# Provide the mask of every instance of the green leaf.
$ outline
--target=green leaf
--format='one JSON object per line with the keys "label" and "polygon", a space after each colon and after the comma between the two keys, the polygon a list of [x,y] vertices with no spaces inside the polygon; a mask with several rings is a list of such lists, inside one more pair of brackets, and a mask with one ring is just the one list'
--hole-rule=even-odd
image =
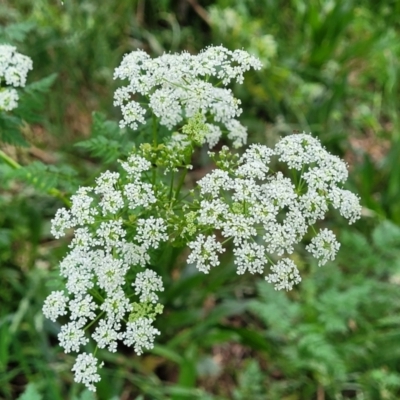
{"label": "green leaf", "polygon": [[31,21],[26,21],[19,23],[11,24],[5,27],[0,27],[0,40],[3,42],[7,42],[11,43],[16,42],[23,42],[28,34],[36,27],[35,23]]}
{"label": "green leaf", "polygon": [[30,94],[41,93],[47,93],[51,88],[57,77],[57,73],[53,73],[53,74],[34,82],[29,84],[25,87],[25,91]]}
{"label": "green leaf", "polygon": [[93,392],[92,392],[87,389],[85,389],[80,395],[79,397],[74,396],[73,400],[96,400],[96,398]]}
{"label": "green leaf", "polygon": [[52,74],[40,80],[27,85],[23,90],[19,100],[18,107],[14,110],[14,114],[19,117],[23,120],[29,122],[40,122],[43,118],[41,113],[38,112],[43,109],[47,95],[50,90],[52,85],[57,77],[57,74]]}
{"label": "green leaf", "polygon": [[244,371],[241,371],[238,378],[239,382],[239,387],[233,391],[233,398],[236,400],[246,400],[250,399],[255,400],[265,400],[265,391],[263,383],[264,374],[261,371],[259,364],[254,360],[250,360],[247,365]]}
{"label": "green leaf", "polygon": [[[183,387],[191,388],[195,387],[196,379],[197,376],[196,365],[198,354],[196,345],[192,344],[186,349],[183,360],[180,364],[179,371],[178,384]],[[172,400],[179,400],[182,398],[179,396],[174,396]]]}
{"label": "green leaf", "polygon": [[104,163],[109,164],[114,162],[133,147],[133,144],[129,144],[126,136],[115,121],[106,120],[106,118],[103,114],[94,112],[92,115],[92,121],[91,138],[87,140],[81,141],[75,144],[75,146],[88,150],[89,154],[94,157],[101,159]]}
{"label": "green leaf", "polygon": [[0,142],[7,143],[15,146],[26,147],[29,145],[24,138],[21,133],[21,128],[23,124],[22,119],[10,114],[4,112],[0,112]]}
{"label": "green leaf", "polygon": [[13,337],[10,333],[9,328],[9,324],[3,322],[0,326],[0,372],[5,372],[5,369],[8,363],[8,361],[10,353],[10,345],[12,342]]}
{"label": "green leaf", "polygon": [[52,188],[56,187],[57,183],[57,178],[55,174],[49,173],[49,169],[47,165],[43,163],[38,161],[31,162],[32,163],[17,170],[15,175],[19,178],[30,184],[40,191],[45,192]]}
{"label": "green leaf", "polygon": [[179,364],[183,362],[183,358],[182,357],[178,352],[173,350],[169,347],[157,344],[156,343],[151,351],[152,354],[158,355],[176,363]]}
{"label": "green leaf", "polygon": [[43,398],[41,395],[38,391],[35,384],[33,383],[29,383],[26,388],[23,394],[19,397],[18,396],[18,400],[42,400]]}
{"label": "green leaf", "polygon": [[271,350],[271,344],[264,335],[259,333],[254,330],[243,328],[239,328],[227,327],[230,331],[235,332],[240,338],[241,343],[254,349],[259,351],[263,351],[270,352]]}
{"label": "green leaf", "polygon": [[400,227],[396,225],[388,220],[385,220],[379,225],[374,230],[372,235],[373,241],[377,248],[382,251],[386,252],[391,249],[400,247]]}

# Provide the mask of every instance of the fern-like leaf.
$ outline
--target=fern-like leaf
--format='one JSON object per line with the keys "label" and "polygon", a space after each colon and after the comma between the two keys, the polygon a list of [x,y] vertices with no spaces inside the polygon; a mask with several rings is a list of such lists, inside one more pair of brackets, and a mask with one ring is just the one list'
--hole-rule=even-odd
{"label": "fern-like leaf", "polygon": [[0,41],[5,43],[22,42],[26,39],[26,36],[35,28],[35,23],[26,21],[26,22],[11,24],[5,27],[0,27]]}
{"label": "fern-like leaf", "polygon": [[88,151],[92,157],[98,158],[106,164],[110,164],[114,162],[124,154],[125,154],[127,150],[133,146],[128,143],[128,140],[125,135],[121,135],[121,130],[116,122],[107,120],[103,114],[99,113],[93,113],[93,119],[90,139],[76,143],[75,145]]}

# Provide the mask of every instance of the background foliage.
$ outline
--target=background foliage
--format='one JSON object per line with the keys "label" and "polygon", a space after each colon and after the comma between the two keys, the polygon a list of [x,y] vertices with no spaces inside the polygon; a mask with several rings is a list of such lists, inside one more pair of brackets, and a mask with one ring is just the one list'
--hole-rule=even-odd
{"label": "background foliage", "polygon": [[[139,358],[125,348],[116,354],[104,353],[106,368],[96,395],[98,399],[287,399],[396,399],[400,397],[400,309],[399,295],[400,273],[400,124],[399,115],[400,1],[343,0],[287,1],[256,0],[212,1],[180,0],[99,2],[94,0],[4,0],[0,5],[0,41],[15,44],[20,52],[33,58],[34,69],[29,75],[26,97],[21,102],[21,119],[0,121],[1,149],[23,167],[17,169],[0,162],[0,399],[66,399],[87,400],[97,398],[72,382],[70,370],[73,360],[56,346],[57,325],[42,318],[41,305],[49,291],[58,285],[56,267],[68,245],[51,238],[48,223],[65,198],[80,185],[90,184],[99,172],[115,166],[116,159],[126,152],[135,139],[133,132],[120,135],[117,124],[119,111],[112,107],[113,71],[125,53],[140,47],[154,55],[185,49],[193,53],[210,44],[245,49],[260,57],[266,66],[262,72],[248,74],[244,85],[233,89],[244,105],[243,121],[249,128],[251,142],[274,143],[279,136],[295,130],[314,132],[332,152],[346,158],[351,168],[351,189],[361,194],[365,217],[349,229],[333,213],[325,223],[335,227],[342,244],[337,261],[319,269],[300,248],[296,254],[304,279],[297,289],[288,293],[275,292],[270,286],[248,276],[236,277],[229,255],[221,266],[205,277],[184,264],[184,257],[172,250],[160,255],[166,272],[165,312],[157,324],[162,333],[154,350]],[[196,179],[205,173],[201,151],[194,162]]]}

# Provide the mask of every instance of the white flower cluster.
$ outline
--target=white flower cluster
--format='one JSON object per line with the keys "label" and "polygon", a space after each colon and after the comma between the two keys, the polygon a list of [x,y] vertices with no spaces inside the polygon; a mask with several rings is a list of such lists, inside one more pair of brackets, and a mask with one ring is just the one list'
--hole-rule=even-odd
{"label": "white flower cluster", "polygon": [[122,63],[115,71],[114,78],[127,79],[129,84],[116,90],[114,98],[114,105],[121,107],[123,118],[120,122],[121,127],[129,126],[133,129],[137,129],[139,124],[145,123],[146,108],[140,103],[132,99],[132,95],[139,94],[147,100],[147,104],[151,111],[159,120],[160,124],[172,129],[183,121],[200,113],[206,123],[206,129],[202,132],[203,142],[208,142],[210,146],[214,146],[219,140],[222,134],[219,124],[222,124],[234,146],[238,147],[246,143],[247,131],[235,118],[241,114],[240,101],[234,97],[231,90],[223,87],[217,87],[208,80],[213,77],[223,86],[228,85],[232,81],[243,83],[243,73],[251,69],[259,70],[263,66],[257,58],[242,50],[231,51],[221,46],[211,46],[196,55],[192,55],[187,52],[179,54],[166,54],[154,59],[142,50],[138,50],[124,56]]}
{"label": "white flower cluster", "polygon": [[[71,210],[59,209],[52,223],[52,234],[58,238],[64,235],[66,230],[75,229],[69,253],[60,263],[60,273],[66,280],[66,292],[59,290],[49,294],[43,308],[44,315],[53,321],[68,314],[70,320],[62,326],[58,338],[65,352],[80,352],[73,369],[76,381],[84,383],[92,391],[100,378],[98,361],[93,354],[82,353],[80,349],[93,339],[99,348],[115,352],[119,341],[132,348],[139,355],[146,349],[151,349],[156,335],[161,334],[153,325],[156,314],[161,312],[158,293],[164,290],[161,278],[156,272],[145,267],[150,263],[150,252],[166,242],[175,240],[180,231],[180,244],[183,236],[191,251],[186,262],[196,266],[201,272],[208,273],[220,263],[219,257],[225,250],[219,238],[233,242],[233,254],[238,273],[264,274],[267,270],[265,279],[278,290],[290,290],[301,281],[300,273],[290,256],[296,246],[309,232],[309,227],[325,217],[330,205],[351,223],[360,217],[361,209],[358,196],[340,187],[347,179],[347,165],[337,157],[328,153],[316,138],[304,133],[282,138],[273,149],[253,143],[241,156],[232,155],[227,147],[223,147],[217,162],[219,167],[198,181],[198,198],[191,206],[194,210],[186,214],[186,226],[181,214],[176,214],[162,203],[171,189],[160,182],[157,187],[153,183],[151,146],[129,156],[126,162],[121,162],[123,173],[106,171],[99,176],[94,187],[81,187],[72,198]],[[323,228],[306,246],[306,250],[318,260],[318,266],[334,259],[340,246],[333,232]],[[282,172],[271,172],[270,165],[273,157],[291,169],[294,181],[284,176]],[[131,302],[132,295],[137,302]]]}
{"label": "white flower cluster", "polygon": [[[270,273],[265,280],[274,284],[275,288],[289,290],[301,280],[299,272],[293,261],[287,256],[294,252],[294,246],[302,240],[308,231],[309,226],[324,218],[330,204],[339,211],[351,224],[361,216],[361,208],[358,197],[349,191],[339,187],[347,180],[347,165],[338,158],[328,153],[317,139],[304,133],[286,137],[280,140],[273,150],[263,145],[252,145],[238,160],[235,168],[228,164],[226,169],[215,169],[198,182],[200,195],[199,205],[194,224],[197,232],[219,230],[222,237],[233,241],[235,261],[238,275],[246,272],[263,274],[269,260],[271,264]],[[225,250],[216,239],[215,235],[207,236],[202,233],[197,233],[197,238],[188,244],[192,251],[188,259],[188,263],[194,263],[200,271],[208,273],[211,267],[219,265],[218,255]],[[323,228],[306,248],[323,265],[329,260],[333,260],[340,246],[332,231]],[[270,173],[268,165],[272,156],[277,157],[280,162],[286,163],[289,169],[297,170],[299,180],[296,185],[281,173]],[[273,265],[272,257],[283,257]],[[193,225],[193,215],[189,216]]]}
{"label": "white flower cluster", "polygon": [[[150,260],[149,252],[168,239],[165,221],[159,217],[140,218],[142,210],[147,208],[156,202],[156,195],[151,184],[145,182],[144,175],[152,165],[138,154],[132,154],[127,161],[121,163],[125,172],[123,176],[116,172],[104,172],[96,181],[95,187],[83,187],[73,196],[71,210],[59,209],[52,223],[52,234],[58,238],[64,235],[66,230],[73,228],[75,230],[69,253],[60,263],[60,273],[66,280],[66,291],[55,291],[48,296],[43,307],[43,314],[54,322],[59,317],[69,314],[71,320],[63,325],[58,336],[60,344],[66,352],[80,352],[82,346],[89,342],[90,334],[87,327],[96,324],[91,337],[100,349],[105,348],[112,352],[117,351],[117,342],[121,341],[128,346],[132,346],[137,354],[153,347],[154,337],[160,332],[152,326],[155,314],[161,312],[155,305],[158,300],[157,292],[164,291],[162,280],[156,273],[146,267]],[[73,368],[76,381],[84,383],[90,390],[95,390],[94,383],[100,379],[97,369],[97,360],[93,354],[80,353]],[[120,217],[124,212],[136,217],[136,223],[131,226]],[[136,294],[137,302],[133,304],[129,298]]]}
{"label": "white flower cluster", "polygon": [[15,87],[24,87],[25,85],[28,71],[32,69],[32,60],[28,57],[17,52],[16,47],[9,45],[4,45],[0,45],[0,84],[5,83],[5,85],[12,86],[12,88],[6,87],[0,87],[0,110],[10,111],[17,107],[19,96]]}
{"label": "white flower cluster", "polygon": [[[82,382],[92,391],[100,378],[99,369],[102,365],[94,355],[81,350],[92,339],[98,348],[115,352],[120,341],[133,348],[138,355],[153,347],[155,338],[160,333],[153,325],[156,315],[162,311],[158,293],[164,290],[161,277],[148,267],[152,253],[166,243],[180,246],[187,244],[191,251],[187,260],[205,274],[219,265],[225,242],[232,242],[237,273],[266,274],[265,279],[278,290],[290,290],[301,281],[299,270],[290,256],[298,243],[305,239],[309,242],[305,249],[323,265],[334,258],[340,246],[332,230],[322,229],[312,238],[309,227],[324,219],[330,205],[352,224],[361,216],[361,208],[358,197],[342,187],[348,176],[346,164],[337,157],[329,154],[317,139],[305,133],[284,137],[273,149],[254,143],[239,157],[224,147],[218,157],[217,168],[198,182],[198,196],[189,206],[180,193],[186,174],[175,180],[175,172],[190,168],[190,158],[196,145],[207,142],[211,147],[217,144],[224,131],[237,148],[246,143],[247,132],[237,119],[241,112],[240,103],[226,86],[232,81],[242,84],[244,71],[262,68],[258,59],[241,50],[230,51],[221,46],[207,48],[199,54],[166,54],[154,59],[141,50],[126,55],[114,74],[114,78],[128,79],[128,84],[115,91],[114,104],[121,107],[123,118],[120,124],[134,129],[145,123],[146,105],[154,117],[153,131],[156,138],[160,124],[175,130],[164,144],[145,143],[122,163],[122,173],[106,171],[96,179],[94,187],[82,187],[72,196],[70,209],[60,209],[53,220],[51,231],[56,238],[63,236],[67,230],[75,230],[69,252],[60,265],[60,275],[65,278],[65,290],[55,291],[48,296],[43,307],[43,314],[53,321],[60,317],[70,319],[60,328],[59,341],[65,352],[79,352],[73,370],[76,382]],[[272,157],[291,170],[292,179],[270,169]],[[162,170],[171,177],[169,185],[158,173]],[[7,78],[5,82],[26,82],[21,73],[19,80]],[[136,95],[141,96],[141,104],[132,98]]]}

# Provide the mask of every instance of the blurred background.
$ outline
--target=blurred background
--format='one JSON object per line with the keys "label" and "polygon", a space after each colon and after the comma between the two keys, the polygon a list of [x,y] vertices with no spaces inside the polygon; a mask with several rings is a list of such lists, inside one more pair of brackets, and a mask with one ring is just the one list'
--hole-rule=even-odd
{"label": "blurred background", "polygon": [[[21,133],[30,146],[0,145],[3,151],[23,166],[18,176],[0,162],[0,399],[40,400],[193,399],[277,400],[400,399],[400,102],[400,1],[346,0],[223,0],[211,1],[189,0],[125,0],[113,1],[77,0],[4,0],[0,2],[0,42],[12,44],[33,59],[34,70],[27,75],[30,83],[57,73],[36,120],[23,126]],[[211,44],[244,49],[259,57],[266,67],[260,72],[248,72],[243,85],[232,87],[243,106],[242,122],[249,127],[249,141],[270,144],[294,130],[314,133],[330,151],[346,159],[351,169],[348,187],[362,197],[363,219],[350,227],[333,212],[324,223],[334,229],[342,245],[336,260],[319,269],[300,247],[295,254],[304,279],[292,293],[276,292],[259,278],[235,275],[231,257],[225,257],[222,265],[207,277],[187,267],[181,252],[173,249],[161,259],[170,278],[161,301],[166,307],[156,326],[161,332],[155,349],[138,358],[127,347],[114,354],[99,352],[106,363],[95,395],[74,383],[71,371],[74,355],[63,353],[57,344],[58,325],[44,319],[40,311],[44,298],[57,284],[57,266],[67,249],[68,241],[54,240],[49,233],[50,220],[62,202],[50,194],[55,186],[68,196],[80,185],[91,184],[100,171],[116,168],[116,160],[135,136],[131,131],[120,137],[118,130],[119,111],[112,106],[113,93],[119,82],[113,82],[113,71],[127,52],[141,48],[156,57],[164,52],[186,50],[194,54]],[[195,164],[203,168],[203,152],[199,152]],[[105,142],[109,151],[101,152]]]}

